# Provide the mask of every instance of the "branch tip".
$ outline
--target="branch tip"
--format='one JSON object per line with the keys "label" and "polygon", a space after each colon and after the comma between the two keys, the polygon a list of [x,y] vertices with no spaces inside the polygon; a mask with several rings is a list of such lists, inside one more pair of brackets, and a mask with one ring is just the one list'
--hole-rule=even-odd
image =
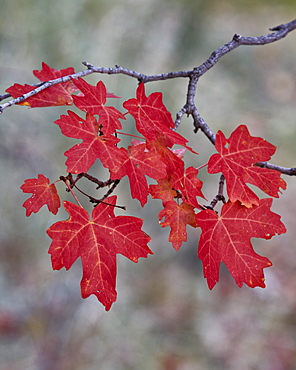
{"label": "branch tip", "polygon": [[284,28],[285,27],[282,23],[281,25],[276,26],[268,29],[271,31],[278,31]]}
{"label": "branch tip", "polygon": [[239,34],[235,33],[233,37],[233,40],[238,42],[238,40],[239,42],[242,36]]}
{"label": "branch tip", "polygon": [[94,65],[91,64],[85,61],[81,63],[86,66],[89,70],[93,70],[95,68]]}

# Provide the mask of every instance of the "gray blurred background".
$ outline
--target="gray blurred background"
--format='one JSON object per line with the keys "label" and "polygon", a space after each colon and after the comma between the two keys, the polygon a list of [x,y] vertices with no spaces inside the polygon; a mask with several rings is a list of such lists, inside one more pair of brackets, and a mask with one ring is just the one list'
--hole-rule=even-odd
{"label": "gray blurred background", "polygon": [[[296,368],[296,255],[295,200],[296,178],[286,178],[288,189],[279,200],[275,200],[272,210],[280,214],[288,230],[287,234],[267,241],[252,239],[257,252],[271,259],[274,265],[265,271],[267,285],[265,289],[238,288],[229,274],[221,265],[220,282],[212,291],[208,291],[196,253],[199,231],[190,229],[188,240],[177,254],[167,240],[169,230],[159,228],[157,216],[162,203],[151,200],[143,211],[137,201],[131,201],[126,181],[118,190],[119,202],[128,206],[127,213],[145,218],[144,229],[153,239],[149,246],[155,254],[135,264],[118,255],[118,300],[107,313],[94,296],[82,301],[80,294],[81,265],[78,260],[70,271],[52,271],[48,250],[50,240],[44,232],[52,223],[68,217],[62,210],[55,218],[44,209],[27,219],[22,204],[27,197],[19,188],[24,180],[42,173],[53,181],[65,172],[63,152],[78,141],[62,137],[58,126],[52,123],[69,108],[59,107],[31,110],[24,107],[11,107],[0,118],[0,211],[0,370],[132,370],[189,370],[193,369],[258,370],[287,370]],[[2,0],[0,18],[0,94],[14,83],[36,83],[32,70],[41,68],[42,61],[57,69],[72,67],[77,71],[83,69],[81,63],[85,60],[97,66],[112,67],[116,64],[148,74],[190,69],[202,63],[212,51],[231,39],[234,33],[256,36],[268,33],[268,28],[292,20],[296,15],[296,1],[146,0],[56,0]],[[212,70],[202,77],[198,86],[197,101],[200,112],[215,133],[220,128],[227,136],[241,123],[247,124],[253,136],[261,136],[279,147],[272,163],[290,167],[296,166],[295,151],[296,125],[296,32],[275,44],[259,47],[242,47],[225,56]],[[163,91],[165,103],[174,116],[184,103],[187,79],[147,84],[147,92]],[[214,149],[201,132],[194,136],[191,119],[184,118],[180,131],[200,154],[199,158],[188,155],[187,163],[196,167],[206,162]],[[134,96],[137,81],[124,76],[105,76],[93,75],[86,78],[91,84],[103,79],[109,91],[123,97],[115,102],[119,108],[123,101]],[[209,200],[216,196],[218,176],[208,177],[204,168],[199,174],[205,183],[203,192]],[[107,173],[97,163],[96,176],[106,180]]]}

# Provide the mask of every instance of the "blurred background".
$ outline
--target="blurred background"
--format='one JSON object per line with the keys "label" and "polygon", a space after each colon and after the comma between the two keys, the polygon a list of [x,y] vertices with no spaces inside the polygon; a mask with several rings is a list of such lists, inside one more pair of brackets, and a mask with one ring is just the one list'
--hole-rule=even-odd
{"label": "blurred background", "polygon": [[[24,180],[42,173],[53,181],[65,173],[63,152],[78,141],[63,137],[54,121],[67,111],[66,107],[35,109],[14,106],[5,110],[0,120],[0,370],[134,370],[189,370],[194,369],[287,370],[296,368],[296,251],[295,202],[296,178],[285,178],[289,189],[274,202],[272,210],[280,214],[288,230],[286,234],[267,241],[252,239],[257,252],[269,258],[274,265],[265,271],[267,288],[238,288],[227,270],[221,265],[220,281],[213,291],[208,290],[196,252],[199,230],[188,229],[188,240],[177,254],[167,240],[169,230],[159,228],[157,215],[162,206],[159,201],[151,199],[143,211],[137,201],[130,201],[127,182],[118,188],[119,203],[127,206],[127,213],[144,218],[144,230],[154,238],[149,245],[154,255],[135,264],[118,255],[118,300],[107,313],[94,296],[83,301],[80,296],[81,263],[77,261],[70,271],[52,271],[48,249],[50,240],[44,231],[53,223],[68,217],[62,210],[54,217],[44,209],[27,219],[22,204],[28,196],[19,189]],[[147,74],[191,69],[201,64],[214,50],[232,39],[234,32],[250,37],[267,34],[269,28],[292,20],[296,15],[296,1],[198,0],[56,0],[2,0],[0,30],[0,93],[14,83],[36,83],[32,70],[39,70],[43,61],[57,70],[73,66],[77,72],[85,68],[80,63],[85,60],[97,66],[112,67],[116,64]],[[238,124],[247,124],[252,136],[262,136],[279,148],[272,162],[282,166],[295,167],[296,111],[296,31],[277,43],[258,47],[242,47],[224,56],[214,68],[200,79],[196,100],[201,114],[214,132],[221,128],[227,137]],[[147,92],[163,91],[165,103],[174,116],[185,102],[187,79],[148,83]],[[209,141],[200,133],[193,135],[192,120],[184,118],[179,130],[200,154],[199,158],[188,155],[187,163],[196,167],[203,164],[214,150]],[[122,102],[135,95],[136,80],[123,76],[92,75],[85,79],[92,84],[102,79],[109,90],[123,98],[114,102],[119,109]],[[218,175],[209,177],[204,168],[200,173],[206,197],[211,200],[217,192]],[[107,179],[107,174],[98,164],[91,172],[102,180]]]}

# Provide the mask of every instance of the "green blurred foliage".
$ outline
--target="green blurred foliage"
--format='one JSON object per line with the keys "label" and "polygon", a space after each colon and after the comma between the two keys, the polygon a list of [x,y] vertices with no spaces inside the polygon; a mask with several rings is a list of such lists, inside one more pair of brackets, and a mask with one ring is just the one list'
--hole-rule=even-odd
{"label": "green blurred foliage", "polygon": [[[272,260],[275,266],[266,270],[267,289],[237,288],[228,273],[222,266],[220,283],[210,292],[202,276],[201,264],[195,256],[199,230],[189,229],[188,241],[177,254],[167,241],[168,230],[159,228],[157,216],[161,206],[160,201],[150,201],[143,211],[136,201],[130,201],[128,186],[121,186],[118,192],[120,203],[128,206],[128,213],[145,219],[144,230],[154,238],[151,245],[154,255],[136,264],[118,256],[118,300],[107,314],[93,296],[86,300],[80,298],[79,281],[82,269],[78,261],[70,271],[52,272],[47,249],[50,242],[44,231],[52,223],[67,217],[62,210],[55,218],[44,209],[27,219],[21,205],[27,197],[19,189],[24,180],[42,173],[54,180],[65,171],[63,153],[75,141],[63,137],[53,121],[67,111],[65,107],[29,110],[23,107],[11,107],[0,118],[0,187],[0,256],[0,348],[1,370],[23,369],[120,370],[140,369],[147,370],[228,369],[293,370],[296,365],[295,226],[294,193],[296,189],[295,178],[287,179],[288,189],[279,200],[275,200],[273,210],[281,214],[288,229],[288,234],[262,243],[254,239],[256,250]],[[1,6],[0,39],[0,82],[1,92],[14,83],[36,83],[32,70],[40,69],[42,60],[57,69],[73,66],[77,72],[83,68],[81,62],[85,60],[97,66],[111,67],[116,64],[148,74],[190,69],[202,63],[212,51],[231,39],[234,33],[255,36],[268,33],[268,28],[290,21],[295,13],[296,4],[293,0],[282,2],[275,1],[163,0],[56,0],[3,0]],[[227,135],[241,123],[247,124],[253,136],[262,136],[276,145],[278,150],[273,162],[285,166],[295,166],[296,33],[277,43],[261,47],[242,47],[225,56],[212,70],[202,77],[198,86],[197,101],[200,112],[213,131],[222,130]],[[184,105],[187,80],[179,80],[147,84],[147,92],[162,91],[169,110],[174,114]],[[188,165],[201,166],[215,149],[201,134],[193,135],[192,120],[184,118],[180,131],[200,154],[198,162],[188,154]],[[106,83],[108,90],[122,96],[116,106],[134,95],[137,82],[125,76],[104,76],[92,75],[86,79],[95,84],[100,78]],[[205,170],[199,174],[206,182],[204,192],[209,200],[217,193],[217,177],[208,178]],[[107,172],[98,166],[98,176],[105,180]]]}

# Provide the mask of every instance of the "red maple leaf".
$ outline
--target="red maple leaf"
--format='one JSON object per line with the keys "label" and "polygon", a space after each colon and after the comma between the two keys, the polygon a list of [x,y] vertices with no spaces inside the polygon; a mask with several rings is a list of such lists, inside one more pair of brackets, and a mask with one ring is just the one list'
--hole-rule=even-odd
{"label": "red maple leaf", "polygon": [[135,140],[133,140],[132,145],[128,147],[128,152],[124,149],[123,153],[124,159],[122,159],[120,167],[117,172],[112,172],[111,179],[120,179],[126,175],[127,175],[129,179],[132,198],[138,199],[143,207],[147,203],[148,187],[146,176],[148,176],[157,180],[166,176],[166,167],[161,159],[161,155],[152,149],[148,150],[145,143],[141,143]]}
{"label": "red maple leaf", "polygon": [[166,136],[158,135],[158,139],[151,141],[146,141],[147,148],[150,150],[154,150],[159,153],[162,159],[166,166],[167,170],[167,179],[174,178],[178,178],[183,176],[184,172],[184,161],[180,158],[178,151],[176,152],[167,147],[167,141],[165,137]]}
{"label": "red maple leaf", "polygon": [[176,196],[177,198],[177,191],[173,189],[173,184],[172,186],[173,181],[170,177],[170,179],[165,178],[157,181],[159,183],[156,185],[151,184],[149,187],[149,193],[151,194],[152,198],[161,199],[164,206],[168,201],[173,201]]}
{"label": "red maple leaf", "polygon": [[113,94],[107,92],[106,88],[103,82],[99,81],[95,87],[89,84],[81,78],[76,79],[78,80],[73,80],[76,86],[81,92],[78,96],[73,96],[74,104],[80,109],[92,115],[96,114],[100,116],[99,119],[98,124],[102,126],[102,131],[105,135],[109,135],[113,134],[116,130],[120,130],[122,126],[119,119],[125,119],[125,116],[119,111],[113,107],[109,106],[105,106],[106,101],[108,97],[118,97]]}
{"label": "red maple leaf", "polygon": [[[166,146],[170,147],[174,144],[178,144],[186,147],[187,140],[182,136],[173,130],[174,124],[171,114],[166,108],[162,101],[162,94],[158,92],[154,92],[147,97],[145,94],[145,87],[143,82],[138,87],[136,93],[136,98],[130,99],[123,103],[124,108],[133,116],[136,122],[136,127],[139,133],[141,133],[147,140],[152,141],[159,138],[159,134],[166,138]],[[187,148],[194,152],[191,148]]]}
{"label": "red maple leaf", "polygon": [[219,267],[221,262],[224,262],[239,287],[244,283],[251,287],[265,287],[263,269],[272,265],[268,259],[255,253],[250,241],[250,237],[269,239],[276,234],[281,234],[286,232],[286,228],[280,220],[280,216],[270,211],[272,200],[270,197],[259,201],[259,205],[248,208],[242,205],[238,201],[234,203],[229,202],[223,205],[220,217],[214,210],[203,210],[195,216],[196,223],[202,230],[198,250],[198,257],[202,260],[203,264],[204,277],[207,278],[209,288],[212,289],[219,280]]}
{"label": "red maple leaf", "polygon": [[[28,106],[33,108],[38,107],[56,106],[65,105],[71,105],[73,101],[71,94],[78,90],[75,85],[71,80],[66,82],[54,85],[44,90],[20,103],[18,104]],[[33,73],[40,81],[44,82],[55,79],[65,76],[70,75],[75,73],[74,69],[70,68],[59,70],[54,69],[50,67],[46,64],[42,62],[42,69],[39,71],[34,69]],[[25,84],[26,85],[15,84],[6,90],[14,98],[16,98],[35,89],[36,87]]]}
{"label": "red maple leaf", "polygon": [[186,226],[187,224],[193,227],[197,227],[195,220],[194,206],[191,205],[183,201],[179,206],[175,201],[169,201],[165,203],[165,207],[160,212],[158,216],[160,221],[165,217],[165,221],[159,223],[163,227],[170,226],[171,229],[169,237],[169,241],[172,242],[174,249],[179,250],[181,246],[183,241],[187,241],[187,235]]}
{"label": "red maple leaf", "polygon": [[231,202],[238,200],[248,207],[259,204],[259,197],[245,184],[248,183],[255,185],[267,194],[274,197],[278,197],[279,188],[286,189],[286,182],[280,177],[281,173],[279,171],[257,167],[254,164],[260,161],[269,161],[277,148],[262,138],[250,136],[248,129],[245,125],[240,125],[227,140],[221,130],[217,133],[215,146],[219,154],[215,154],[210,157],[208,164],[208,172],[212,174],[222,172],[225,177],[227,186],[227,192]]}
{"label": "red maple leaf", "polygon": [[98,132],[99,126],[95,117],[87,113],[85,121],[75,113],[71,111],[68,111],[68,115],[62,115],[55,123],[59,125],[62,132],[65,136],[73,138],[82,139],[83,142],[74,146],[65,152],[65,155],[69,158],[66,162],[68,172],[75,173],[87,172],[98,157],[104,166],[111,171],[115,172],[119,169],[124,158],[124,149],[121,150],[115,145],[121,140],[111,135],[99,135]]}
{"label": "red maple leaf", "polygon": [[25,180],[23,185],[20,187],[24,193],[32,193],[32,196],[23,203],[23,205],[26,209],[26,216],[30,216],[33,212],[37,213],[43,205],[47,205],[49,211],[53,213],[53,214],[57,214],[58,210],[60,206],[60,199],[57,193],[56,187],[54,183],[50,184],[50,180],[41,174],[39,174],[37,179],[34,178]]}
{"label": "red maple leaf", "polygon": [[116,254],[118,253],[123,255],[136,263],[140,257],[146,257],[153,252],[148,248],[147,244],[150,240],[149,236],[141,230],[143,222],[140,218],[126,216],[114,216],[114,206],[116,203],[116,195],[106,199],[107,204],[101,203],[93,210],[91,219],[86,211],[82,208],[72,203],[65,201],[64,206],[70,217],[65,221],[60,221],[52,225],[46,232],[52,240],[49,250],[51,257],[53,269],[58,270],[65,267],[68,271],[79,256],[81,258],[83,271],[83,276],[81,282],[81,292],[82,298],[87,298],[93,293],[108,311],[111,307],[112,303],[116,301]]}
{"label": "red maple leaf", "polygon": [[187,167],[182,177],[174,178],[173,184],[173,188],[180,191],[182,195],[182,200],[194,206],[195,207],[199,207],[198,202],[196,199],[197,196],[204,198],[204,196],[201,191],[202,186],[203,182],[197,178],[198,170],[193,167]]}
{"label": "red maple leaf", "polygon": [[167,201],[171,201],[175,198],[182,198],[183,201],[190,204],[195,207],[199,207],[198,201],[196,199],[197,196],[205,198],[204,197],[201,190],[203,183],[196,176],[199,172],[193,167],[188,167],[182,175],[179,170],[178,173],[175,173],[176,176],[169,176],[165,178],[158,180],[158,185],[150,185],[149,192],[153,198],[162,199],[163,205],[165,205]]}

